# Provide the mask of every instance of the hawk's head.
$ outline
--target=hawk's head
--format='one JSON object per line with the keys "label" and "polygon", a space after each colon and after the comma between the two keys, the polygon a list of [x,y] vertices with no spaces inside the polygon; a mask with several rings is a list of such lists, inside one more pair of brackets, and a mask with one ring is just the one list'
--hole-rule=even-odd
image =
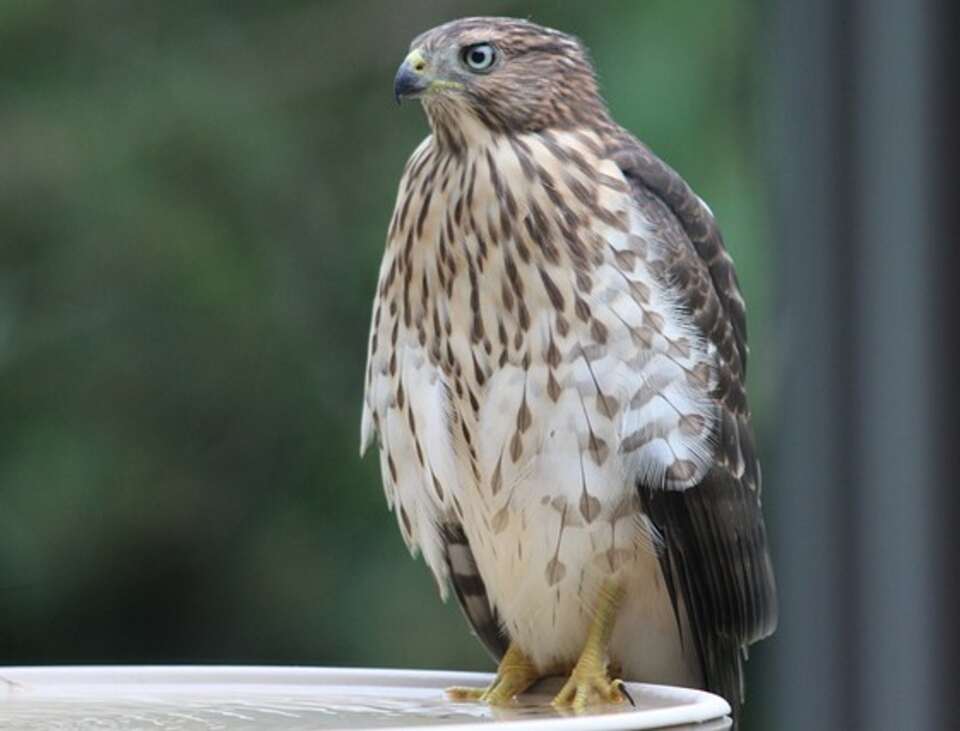
{"label": "hawk's head", "polygon": [[569,127],[607,117],[605,107],[599,96],[593,70],[583,46],[572,36],[519,19],[478,17],[456,20],[428,31],[414,40],[409,54],[398,70],[395,81],[396,99],[420,97],[435,127],[461,127],[469,120],[474,120],[491,129],[504,132],[520,132]]}

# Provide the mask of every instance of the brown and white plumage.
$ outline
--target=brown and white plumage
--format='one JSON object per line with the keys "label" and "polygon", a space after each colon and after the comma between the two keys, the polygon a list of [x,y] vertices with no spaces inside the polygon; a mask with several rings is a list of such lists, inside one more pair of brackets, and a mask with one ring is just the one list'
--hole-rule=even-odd
{"label": "brown and white plumage", "polygon": [[[709,687],[737,705],[741,699],[743,647],[773,631],[777,607],[759,500],[760,480],[744,386],[747,355],[744,307],[732,265],[710,210],[668,166],[609,118],[581,44],[570,36],[515,19],[471,18],[440,26],[413,41],[418,87],[433,130],[405,166],[386,246],[374,305],[362,426],[364,448],[376,437],[388,502],[395,508],[405,542],[422,552],[444,593],[449,582],[476,633],[496,657],[512,641],[542,670],[572,666],[585,639],[598,589],[607,576],[622,581],[626,594],[610,645],[610,657],[626,678]],[[496,63],[480,74],[465,66],[464,50],[484,43],[496,51]]]}

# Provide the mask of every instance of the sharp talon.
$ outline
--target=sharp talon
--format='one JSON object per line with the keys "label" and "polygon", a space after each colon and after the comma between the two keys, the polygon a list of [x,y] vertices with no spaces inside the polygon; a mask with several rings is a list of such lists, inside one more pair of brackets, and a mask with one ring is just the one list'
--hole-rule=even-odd
{"label": "sharp talon", "polygon": [[608,703],[621,703],[628,699],[635,706],[633,700],[626,691],[623,681],[619,679],[609,679],[603,667],[591,667],[588,662],[585,666],[575,668],[566,683],[553,700],[552,705],[559,709],[570,709],[577,713],[585,712],[590,706]]}
{"label": "sharp talon", "polygon": [[617,688],[621,694],[625,697],[632,707],[636,708],[636,704],[634,700],[626,688],[626,684],[621,679],[616,681]]}

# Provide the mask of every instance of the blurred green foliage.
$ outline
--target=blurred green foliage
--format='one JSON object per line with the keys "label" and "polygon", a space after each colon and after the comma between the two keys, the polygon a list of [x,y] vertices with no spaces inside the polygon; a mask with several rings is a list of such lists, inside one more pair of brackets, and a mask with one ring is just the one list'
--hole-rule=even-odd
{"label": "blurred green foliage", "polygon": [[357,457],[363,364],[377,266],[401,168],[427,127],[417,105],[393,106],[392,75],[415,33],[466,14],[517,14],[576,33],[590,46],[613,113],[683,174],[716,211],[735,257],[748,301],[753,348],[752,397],[763,444],[771,391],[769,198],[762,163],[762,18],[752,2],[685,0],[586,3],[548,2],[174,2],[2,0],[0,12],[0,662],[266,662],[487,669],[490,664],[451,604],[442,606],[424,564],[410,561],[382,495],[376,459]]}

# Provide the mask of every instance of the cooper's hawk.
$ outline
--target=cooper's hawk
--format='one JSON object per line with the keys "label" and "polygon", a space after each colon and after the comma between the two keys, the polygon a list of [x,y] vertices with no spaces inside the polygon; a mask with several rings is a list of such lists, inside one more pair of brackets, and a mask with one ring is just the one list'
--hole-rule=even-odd
{"label": "cooper's hawk", "polygon": [[432,130],[407,163],[389,229],[373,311],[362,428],[363,446],[378,439],[384,487],[408,547],[422,551],[442,590],[450,583],[474,631],[501,663],[496,681],[484,694],[458,690],[453,695],[504,703],[545,674],[571,674],[556,702],[577,707],[622,697],[611,677],[703,687],[722,694],[738,710],[742,697],[742,661],[747,645],[773,632],[776,621],[775,589],[760,506],[760,477],[744,386],[747,351],[744,306],[732,264],[710,211],[681,178],[609,117],[583,46],[573,37],[522,20],[473,17],[448,23],[418,37],[395,79],[396,98],[420,97]]}

